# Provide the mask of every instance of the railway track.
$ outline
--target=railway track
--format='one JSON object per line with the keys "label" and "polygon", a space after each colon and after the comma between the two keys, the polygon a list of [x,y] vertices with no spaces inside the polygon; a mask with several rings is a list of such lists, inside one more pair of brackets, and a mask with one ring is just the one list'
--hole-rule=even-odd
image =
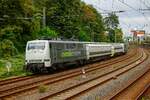
{"label": "railway track", "polygon": [[144,97],[142,96],[147,89],[148,89],[150,85],[148,83],[150,82],[147,78],[147,81],[145,81],[145,77],[149,77],[150,79],[149,74],[150,76],[150,72],[148,69],[148,71],[143,74],[143,75],[138,78],[132,83],[124,89],[119,92],[119,93],[115,95],[110,99],[114,100],[118,100],[122,99],[125,100],[123,99],[128,100],[132,99],[135,100],[139,100],[137,99],[142,100],[138,98],[140,98]]}
{"label": "railway track", "polygon": [[[136,97],[136,100],[140,100],[144,98],[145,99],[150,99],[150,74],[148,74],[148,78],[147,82],[148,80],[147,85],[146,83],[140,92]],[[147,50],[149,53],[150,56],[150,48],[147,49]],[[146,73],[150,73],[150,69],[149,72]],[[149,67],[150,67],[150,66],[149,65]],[[145,77],[144,78],[145,80]]]}
{"label": "railway track", "polygon": [[145,86],[141,92],[136,98],[136,100],[142,100],[144,97],[144,99],[148,99],[149,100],[150,98],[150,81],[149,84],[145,85]]}
{"label": "railway track", "polygon": [[20,81],[25,80],[31,79],[39,76],[40,75],[34,75],[30,76],[24,76],[12,78],[3,80],[0,81],[0,86],[12,83]]}
{"label": "railway track", "polygon": [[[147,100],[149,100],[150,98],[150,66],[148,62],[147,66],[149,69],[139,77],[133,82],[129,84],[126,88],[122,89],[118,94],[115,95],[110,99],[114,100],[118,100],[122,99],[125,100],[123,99],[128,100],[132,99],[135,100],[144,100],[142,99]],[[149,92],[149,99],[143,98],[148,90]]]}
{"label": "railway track", "polygon": [[69,87],[65,89],[55,93],[42,98],[40,99],[43,100],[69,100],[73,99],[77,100],[75,98],[81,95],[86,93],[91,90],[111,80],[112,80],[118,76],[122,75],[122,74],[126,73],[130,70],[134,68],[143,62],[149,57],[143,52],[141,56],[137,59],[136,60],[136,61],[131,62],[127,65],[125,65],[125,66],[118,69],[112,71],[103,75],[98,76],[92,79],[91,79],[79,84],[77,84],[71,87]]}
{"label": "railway track", "polygon": [[[0,86],[12,83],[19,82],[19,81],[23,81],[35,78],[40,77],[42,76],[40,75],[33,75],[29,76],[24,76],[12,78],[8,79],[0,80]],[[122,57],[118,58],[120,57],[114,59],[110,59],[109,61],[102,63],[104,62],[102,62],[98,64],[103,64],[108,63],[112,61],[116,61]],[[131,57],[136,53],[133,54],[133,50],[132,52],[129,52],[133,55],[128,54],[129,55],[123,55],[125,59],[126,58],[127,58],[131,56]],[[87,66],[89,66],[88,64]],[[43,76],[44,76],[44,75],[43,74]]]}
{"label": "railway track", "polygon": [[[34,83],[23,85],[14,87],[10,89],[8,89],[0,90],[0,97],[3,98],[14,95],[19,94],[17,93],[28,91],[33,89],[37,89],[38,87],[41,83],[42,81],[42,84],[48,84],[59,81],[66,78],[70,78],[67,76],[68,72],[65,77],[65,75],[64,74],[61,78],[60,76],[52,77],[47,79],[46,78],[44,83],[44,80],[34,82]],[[114,64],[118,62],[119,62],[118,58],[115,62],[115,60],[112,62],[108,64],[107,62],[104,66],[103,64],[103,66],[97,65],[97,67],[96,66],[89,68],[89,72],[90,71],[96,70],[96,68],[104,67],[108,66],[110,64]],[[72,71],[71,73],[68,73],[72,75],[71,77],[73,77],[73,76],[82,74],[80,70],[80,73],[79,70],[76,70],[73,75]],[[128,59],[132,56],[128,57],[126,57],[126,59]],[[124,59],[121,60],[125,60],[125,57]],[[50,81],[47,81],[48,80]]]}

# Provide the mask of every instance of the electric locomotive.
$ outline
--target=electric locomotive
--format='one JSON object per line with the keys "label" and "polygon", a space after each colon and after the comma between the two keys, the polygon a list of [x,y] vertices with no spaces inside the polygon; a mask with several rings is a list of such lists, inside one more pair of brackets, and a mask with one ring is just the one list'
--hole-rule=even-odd
{"label": "electric locomotive", "polygon": [[89,62],[94,59],[101,58],[107,56],[113,56],[116,54],[122,54],[127,52],[126,47],[124,43],[112,43],[114,44],[108,43],[90,42],[69,41],[54,40],[31,40],[33,41],[28,41],[26,46],[25,61],[25,66],[26,70],[28,70],[34,73],[38,73],[46,71],[48,71],[52,68],[56,69],[60,67],[57,66],[59,66],[70,63],[77,63],[81,65],[85,64]]}

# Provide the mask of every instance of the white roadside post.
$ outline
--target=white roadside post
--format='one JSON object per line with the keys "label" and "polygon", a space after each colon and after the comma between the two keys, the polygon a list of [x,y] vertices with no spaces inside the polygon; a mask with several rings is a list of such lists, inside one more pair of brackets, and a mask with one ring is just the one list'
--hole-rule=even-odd
{"label": "white roadside post", "polygon": [[83,69],[82,67],[82,78],[86,78],[85,71],[84,67]]}
{"label": "white roadside post", "polygon": [[12,67],[11,62],[7,61],[9,62],[6,62],[6,66],[8,74],[10,73],[10,68]]}

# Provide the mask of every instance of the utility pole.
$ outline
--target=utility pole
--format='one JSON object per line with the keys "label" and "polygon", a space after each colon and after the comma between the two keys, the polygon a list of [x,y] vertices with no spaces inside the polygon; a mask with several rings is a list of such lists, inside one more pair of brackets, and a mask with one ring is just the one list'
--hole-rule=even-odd
{"label": "utility pole", "polygon": [[46,27],[46,7],[43,7],[43,28]]}

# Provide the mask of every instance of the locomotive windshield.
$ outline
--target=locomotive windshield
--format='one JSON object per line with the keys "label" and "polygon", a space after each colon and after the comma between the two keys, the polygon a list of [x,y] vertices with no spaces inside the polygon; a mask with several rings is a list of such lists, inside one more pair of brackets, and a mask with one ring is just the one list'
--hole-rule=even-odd
{"label": "locomotive windshield", "polygon": [[38,42],[34,43],[29,43],[28,46],[28,50],[39,49],[44,50],[45,48],[45,42]]}

